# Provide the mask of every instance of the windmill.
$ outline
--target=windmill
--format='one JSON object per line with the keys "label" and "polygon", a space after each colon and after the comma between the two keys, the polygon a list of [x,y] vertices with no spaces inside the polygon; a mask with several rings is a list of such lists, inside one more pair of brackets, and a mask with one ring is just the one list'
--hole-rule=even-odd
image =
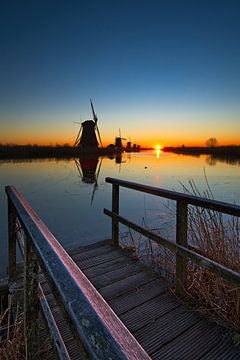
{"label": "windmill", "polygon": [[93,116],[93,120],[86,120],[82,122],[77,136],[74,145],[74,147],[78,147],[86,150],[87,149],[97,149],[99,144],[100,143],[102,147],[102,143],[99,129],[97,124],[98,120],[98,118],[94,110],[93,104],[91,98],[90,101]]}
{"label": "windmill", "polygon": [[126,140],[126,138],[122,138],[121,135],[121,131],[119,127],[119,136],[115,138],[115,147],[117,152],[122,152],[123,148],[122,144],[122,140]]}

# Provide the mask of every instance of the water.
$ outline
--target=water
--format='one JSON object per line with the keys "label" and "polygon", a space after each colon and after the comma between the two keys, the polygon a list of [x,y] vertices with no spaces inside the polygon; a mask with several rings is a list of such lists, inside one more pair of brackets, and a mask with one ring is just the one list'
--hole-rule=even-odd
{"label": "water", "polygon": [[[39,215],[60,242],[65,248],[77,245],[85,245],[111,237],[111,223],[110,218],[103,214],[103,207],[111,209],[111,185],[105,182],[105,177],[109,176],[160,187],[172,190],[182,191],[181,182],[187,185],[189,178],[193,178],[201,192],[206,188],[204,173],[205,169],[209,183],[216,199],[228,202],[240,204],[240,167],[238,161],[228,162],[218,161],[205,156],[196,157],[151,151],[132,154],[123,154],[122,159],[96,158],[81,161],[69,160],[36,160],[16,162],[10,161],[0,161],[0,252],[1,256],[0,271],[0,278],[6,274],[7,258],[7,209],[4,185],[14,185]],[[120,189],[120,214],[140,224],[144,220],[150,228],[155,228],[166,222],[169,217],[166,201],[152,196],[125,189]]]}

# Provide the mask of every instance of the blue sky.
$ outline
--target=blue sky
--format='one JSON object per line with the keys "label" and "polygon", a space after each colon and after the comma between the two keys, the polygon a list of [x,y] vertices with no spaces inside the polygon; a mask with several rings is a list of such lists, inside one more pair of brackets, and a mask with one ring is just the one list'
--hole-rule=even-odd
{"label": "blue sky", "polygon": [[78,126],[72,122],[90,117],[89,97],[93,99],[99,118],[99,126],[105,143],[112,142],[120,127],[125,137],[130,137],[132,141],[152,145],[157,142],[167,145],[178,144],[203,144],[209,136],[217,137],[220,143],[237,143],[240,132],[240,56],[240,3],[236,1],[93,1],[5,1],[0,4],[0,115],[0,142],[36,143],[73,142]]}

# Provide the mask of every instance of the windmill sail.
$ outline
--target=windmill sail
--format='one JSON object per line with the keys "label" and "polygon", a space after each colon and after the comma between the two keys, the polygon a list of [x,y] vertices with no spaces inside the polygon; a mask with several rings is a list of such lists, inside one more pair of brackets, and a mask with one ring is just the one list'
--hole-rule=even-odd
{"label": "windmill sail", "polygon": [[96,129],[99,141],[99,142],[101,145],[102,147],[102,143],[99,129],[97,124],[98,120],[97,114],[95,112],[93,104],[91,99],[90,98],[91,110],[92,108],[93,119],[95,123],[95,129]]}
{"label": "windmill sail", "polygon": [[90,98],[90,102],[92,110],[93,115],[93,119],[95,123],[96,124],[97,124],[98,118],[94,110],[93,104],[91,99]]}

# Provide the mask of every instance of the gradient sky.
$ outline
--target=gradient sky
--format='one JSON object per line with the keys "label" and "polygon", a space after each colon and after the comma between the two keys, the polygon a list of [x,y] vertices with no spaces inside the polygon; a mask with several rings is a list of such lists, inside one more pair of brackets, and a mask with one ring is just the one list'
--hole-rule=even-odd
{"label": "gradient sky", "polygon": [[240,0],[213,1],[147,0],[96,1],[2,0],[0,4],[0,143],[39,143],[43,144],[74,143],[79,126],[73,122],[91,118],[89,98],[92,97],[99,120],[99,126],[104,144],[112,143],[120,128],[123,136],[143,145],[204,145],[208,137],[217,137],[219,144],[240,143]]}

